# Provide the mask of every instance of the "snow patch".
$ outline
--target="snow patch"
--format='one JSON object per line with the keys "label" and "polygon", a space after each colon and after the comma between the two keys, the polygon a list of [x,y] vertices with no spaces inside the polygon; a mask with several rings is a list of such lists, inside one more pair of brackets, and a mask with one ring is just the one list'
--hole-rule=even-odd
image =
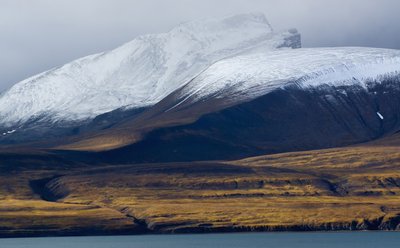
{"label": "snow patch", "polygon": [[14,133],[15,132],[17,131],[14,129],[12,130],[7,131],[1,134],[3,135],[3,136]]}

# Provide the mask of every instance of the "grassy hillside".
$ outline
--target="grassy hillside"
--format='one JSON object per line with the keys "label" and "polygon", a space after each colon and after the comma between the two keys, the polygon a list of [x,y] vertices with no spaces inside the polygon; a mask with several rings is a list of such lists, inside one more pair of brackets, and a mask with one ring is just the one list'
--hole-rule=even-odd
{"label": "grassy hillside", "polygon": [[237,161],[201,162],[126,165],[103,165],[71,164],[63,167],[64,159],[50,159],[46,153],[38,155],[33,161],[31,157],[17,161],[18,166],[10,166],[16,158],[2,159],[0,174],[0,236],[126,233],[157,232],[187,232],[269,230],[400,230],[400,168],[399,135],[376,142],[352,147],[279,154],[249,158]]}

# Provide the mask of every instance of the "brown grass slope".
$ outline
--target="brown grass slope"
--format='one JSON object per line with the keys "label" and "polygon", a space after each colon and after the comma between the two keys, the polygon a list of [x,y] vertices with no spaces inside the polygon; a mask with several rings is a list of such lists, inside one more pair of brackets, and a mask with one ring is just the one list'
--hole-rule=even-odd
{"label": "brown grass slope", "polygon": [[84,235],[91,234],[113,234],[153,232],[169,233],[174,232],[246,231],[291,230],[400,230],[400,138],[398,134],[376,142],[350,147],[270,155],[249,158],[237,161],[172,163],[163,164],[109,165],[88,166],[84,164],[71,164],[63,167],[64,160],[50,159],[46,153],[35,154],[18,160],[18,165],[9,166],[14,159],[2,159],[0,165],[0,236]]}

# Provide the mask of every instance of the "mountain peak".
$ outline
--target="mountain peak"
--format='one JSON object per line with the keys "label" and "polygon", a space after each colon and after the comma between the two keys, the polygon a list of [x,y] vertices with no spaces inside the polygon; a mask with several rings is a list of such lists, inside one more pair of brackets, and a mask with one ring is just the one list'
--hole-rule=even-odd
{"label": "mountain peak", "polygon": [[236,42],[247,42],[251,41],[255,38],[258,39],[257,42],[261,39],[269,39],[273,34],[273,30],[264,14],[260,13],[251,13],[247,14],[243,14],[226,16],[221,18],[211,18],[185,22],[180,24],[167,33],[149,36],[150,39],[158,38],[161,36],[165,38],[169,42],[179,43],[186,39],[187,40],[201,43],[202,48],[203,47],[226,46],[229,50]]}
{"label": "mountain peak", "polygon": [[29,78],[15,85],[0,97],[0,125],[12,128],[30,121],[73,122],[91,119],[101,114],[123,107],[139,108],[153,105],[175,90],[186,84],[197,75],[214,63],[222,59],[234,56],[241,53],[257,49],[272,50],[282,47],[298,47],[300,43],[298,34],[289,32],[275,33],[262,13],[251,13],[218,18],[214,18],[184,23],[166,33],[147,35],[141,36],[128,43],[111,51],[85,57],[74,61],[63,66]]}
{"label": "mountain peak", "polygon": [[235,29],[250,28],[263,28],[267,32],[272,32],[273,30],[266,17],[263,13],[254,12],[254,13],[239,14],[226,16],[221,18],[211,18],[205,19],[186,22],[182,23],[174,29],[186,29],[196,31],[201,31],[205,30],[209,32],[216,31]]}

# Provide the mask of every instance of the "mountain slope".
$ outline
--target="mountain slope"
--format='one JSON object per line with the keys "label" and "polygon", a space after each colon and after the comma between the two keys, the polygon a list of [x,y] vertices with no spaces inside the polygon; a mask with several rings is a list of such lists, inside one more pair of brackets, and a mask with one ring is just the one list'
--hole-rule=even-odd
{"label": "mountain slope", "polygon": [[400,51],[384,49],[362,48],[353,47],[343,48],[319,48],[273,51],[271,52],[256,53],[225,59],[215,63],[191,82],[185,86],[180,94],[181,101],[177,105],[181,104],[186,101],[197,101],[212,97],[230,99],[235,102],[256,98],[278,88],[283,88],[288,85],[295,83],[304,88],[320,86],[326,84],[334,86],[351,85],[358,85],[365,87],[368,80],[372,81],[380,76],[400,71]]}
{"label": "mountain slope", "polygon": [[265,153],[322,148],[353,144],[367,141],[398,130],[399,126],[399,109],[400,103],[397,96],[400,92],[399,76],[400,66],[400,52],[395,50],[362,48],[325,48],[321,49],[300,49],[251,54],[231,58],[217,62],[187,84],[170,95],[151,108],[134,117],[63,148],[82,150],[100,150],[118,148],[105,154],[110,157],[130,159],[137,161],[194,160],[235,158]]}

